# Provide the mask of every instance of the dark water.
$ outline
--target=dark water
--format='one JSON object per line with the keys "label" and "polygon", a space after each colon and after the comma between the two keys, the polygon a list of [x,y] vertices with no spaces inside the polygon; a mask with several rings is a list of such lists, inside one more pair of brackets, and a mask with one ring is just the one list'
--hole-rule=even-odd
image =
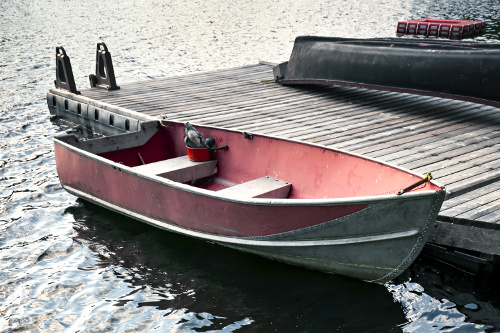
{"label": "dark water", "polygon": [[142,332],[478,332],[500,330],[500,297],[495,276],[474,276],[422,258],[392,284],[376,285],[293,267],[155,229],[77,199],[61,189],[55,169],[52,139],[61,129],[59,122],[50,120],[44,96],[55,80],[55,46],[63,45],[71,58],[78,87],[88,87],[87,75],[94,71],[95,44],[103,40],[112,52],[118,83],[256,63],[260,60],[278,62],[288,59],[295,36],[306,34],[349,37],[393,37],[397,20],[424,17],[486,20],[488,27],[482,41],[499,42],[500,3],[496,1],[401,1],[395,0],[275,1],[135,1],[127,0],[118,2],[43,0],[35,1],[0,1],[0,332],[79,332],[127,331]]}

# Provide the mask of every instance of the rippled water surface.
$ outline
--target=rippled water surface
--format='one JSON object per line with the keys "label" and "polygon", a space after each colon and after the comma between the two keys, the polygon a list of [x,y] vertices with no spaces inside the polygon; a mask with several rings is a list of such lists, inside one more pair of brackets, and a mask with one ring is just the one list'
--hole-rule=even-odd
{"label": "rippled water surface", "polygon": [[481,40],[498,43],[500,4],[496,1],[399,1],[395,0],[269,1],[177,1],[122,1],[2,0],[0,6],[0,331],[101,332],[105,331],[214,332],[478,332],[500,330],[500,301],[495,278],[469,275],[437,263],[420,259],[396,281],[381,286],[293,267],[155,229],[80,200],[61,189],[55,168],[52,139],[61,129],[60,122],[50,119],[44,96],[55,80],[55,46],[63,45],[71,59],[78,87],[88,87],[87,75],[94,72],[95,43],[105,41],[112,54],[118,83],[252,64],[260,60],[279,62],[289,58],[295,36],[307,34],[348,37],[393,37],[397,20],[424,17],[485,20],[489,26]]}

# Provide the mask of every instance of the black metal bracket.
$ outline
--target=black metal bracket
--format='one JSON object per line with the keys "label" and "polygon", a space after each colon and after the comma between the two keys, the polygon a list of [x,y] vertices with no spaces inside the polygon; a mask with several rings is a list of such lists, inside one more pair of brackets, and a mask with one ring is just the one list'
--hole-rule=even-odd
{"label": "black metal bracket", "polygon": [[92,88],[95,87],[103,88],[109,90],[115,90],[120,89],[116,82],[111,56],[104,42],[100,43],[97,43],[96,60],[96,74],[89,74],[90,85]]}
{"label": "black metal bracket", "polygon": [[288,64],[288,62],[285,62],[278,65],[273,68],[273,74],[275,82],[279,82],[280,80],[284,79]]}
{"label": "black metal bracket", "polygon": [[80,94],[76,87],[71,64],[69,57],[62,46],[58,46],[56,49],[56,79],[54,82],[56,88],[66,90],[72,93],[76,94]]}
{"label": "black metal bracket", "polygon": [[227,146],[227,145],[225,146],[214,148],[209,148],[210,151],[227,150],[230,148]]}
{"label": "black metal bracket", "polygon": [[253,134],[251,134],[247,132],[242,132],[243,138],[248,139],[253,139]]}

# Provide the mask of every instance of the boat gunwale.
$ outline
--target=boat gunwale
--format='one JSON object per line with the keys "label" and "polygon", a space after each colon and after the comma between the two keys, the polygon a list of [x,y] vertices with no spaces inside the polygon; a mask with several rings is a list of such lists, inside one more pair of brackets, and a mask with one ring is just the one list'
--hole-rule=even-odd
{"label": "boat gunwale", "polygon": [[[68,192],[74,195],[85,199],[93,203],[110,209],[119,213],[162,229],[197,238],[225,244],[254,246],[263,247],[300,247],[323,246],[337,246],[391,240],[422,235],[424,229],[418,228],[409,228],[405,230],[400,230],[389,233],[368,234],[361,236],[357,235],[348,237],[296,240],[281,240],[267,239],[280,234],[274,234],[263,236],[242,237],[223,235],[201,231],[181,226],[164,220],[156,219],[141,213],[111,202],[80,190],[68,185],[63,185],[63,188]],[[302,229],[298,229],[294,231],[299,231]]]}
{"label": "boat gunwale", "polygon": [[[139,172],[133,168],[105,158],[85,150],[63,141],[60,138],[67,136],[75,136],[71,134],[64,134],[53,138],[55,144],[59,145],[77,154],[96,161],[100,163],[155,182],[180,190],[220,200],[246,204],[259,205],[294,206],[333,206],[350,204],[365,204],[383,201],[400,200],[410,200],[416,198],[436,195],[440,192],[446,192],[446,188],[438,182],[431,180],[430,183],[440,188],[440,190],[429,190],[412,192],[408,192],[401,195],[395,194],[391,194],[338,198],[304,199],[298,199],[248,198],[241,199],[236,197],[223,196],[216,191],[212,191],[182,183],[176,182],[166,178],[154,175]],[[318,144],[252,132],[252,135],[256,135],[265,138],[299,144],[332,151],[348,155],[386,166],[406,173],[421,179],[425,178],[407,169],[363,155],[345,151],[341,149],[333,148]],[[198,124],[192,124],[192,125],[210,129],[241,133],[241,130],[229,129],[221,127],[209,126]],[[184,125],[184,122],[168,120],[163,122]],[[160,121],[156,120],[151,120],[157,122],[160,127]]]}

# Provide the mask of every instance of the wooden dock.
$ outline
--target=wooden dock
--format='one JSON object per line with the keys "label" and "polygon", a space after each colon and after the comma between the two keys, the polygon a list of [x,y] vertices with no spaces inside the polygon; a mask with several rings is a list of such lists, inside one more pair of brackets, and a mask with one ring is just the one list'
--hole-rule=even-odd
{"label": "wooden dock", "polygon": [[81,96],[56,89],[49,90],[47,100],[52,114],[70,115],[70,119],[84,124],[99,123],[102,128],[111,127],[133,130],[137,120],[158,119],[163,115],[172,120],[230,128],[316,143],[370,156],[424,174],[430,171],[436,181],[446,186],[449,193],[438,218],[435,231],[428,242],[480,254],[484,257],[500,254],[500,110],[493,107],[459,101],[430,97],[346,87],[320,86],[285,86],[260,81],[272,79],[272,64],[262,63],[256,65],[147,81],[121,84],[119,90],[111,91],[96,88],[80,89]]}

